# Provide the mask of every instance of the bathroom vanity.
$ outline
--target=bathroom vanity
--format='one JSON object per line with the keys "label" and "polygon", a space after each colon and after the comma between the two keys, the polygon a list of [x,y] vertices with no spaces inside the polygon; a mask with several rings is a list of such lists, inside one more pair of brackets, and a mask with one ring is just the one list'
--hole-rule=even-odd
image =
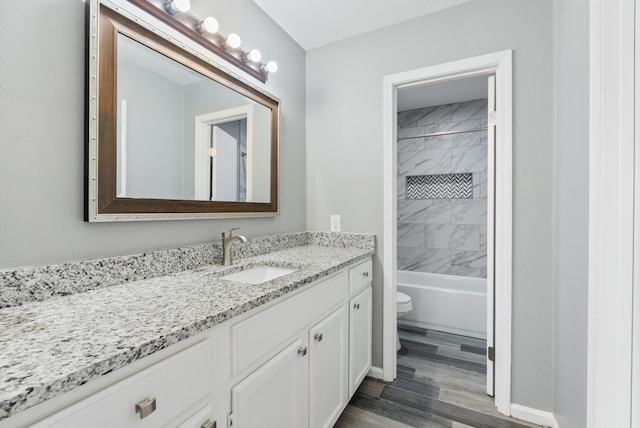
{"label": "bathroom vanity", "polygon": [[[371,244],[349,247],[340,234],[307,234],[305,238],[296,237],[296,245],[265,252],[263,243],[256,256],[237,255],[238,262],[230,267],[212,265],[155,277],[0,309],[0,322],[17,336],[6,356],[3,350],[3,372],[0,395],[0,427],[73,427],[95,426],[100,427],[321,427],[332,426],[371,367],[371,295],[373,236],[365,235]],[[294,271],[258,284],[241,283],[224,277],[264,266],[289,268]]]}

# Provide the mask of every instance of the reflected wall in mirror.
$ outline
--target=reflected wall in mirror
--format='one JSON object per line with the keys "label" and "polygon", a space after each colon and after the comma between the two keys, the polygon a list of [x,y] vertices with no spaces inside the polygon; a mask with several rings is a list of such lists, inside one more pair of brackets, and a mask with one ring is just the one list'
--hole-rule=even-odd
{"label": "reflected wall in mirror", "polygon": [[248,83],[210,64],[187,50],[183,49],[96,1],[99,35],[96,50],[96,66],[99,71],[94,87],[90,87],[90,102],[95,101],[97,122],[89,118],[88,195],[86,215],[88,221],[106,221],[277,215],[278,208],[278,135],[279,101]]}

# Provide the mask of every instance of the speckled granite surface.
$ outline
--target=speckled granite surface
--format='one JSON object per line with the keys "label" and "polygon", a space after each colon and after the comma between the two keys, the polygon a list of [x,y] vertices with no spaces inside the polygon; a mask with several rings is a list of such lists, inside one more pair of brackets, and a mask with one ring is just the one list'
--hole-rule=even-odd
{"label": "speckled granite surface", "polygon": [[[0,308],[0,416],[1,420],[198,333],[372,255],[375,250],[374,235],[314,233],[303,233],[253,239],[256,246],[239,250],[236,264],[229,268],[216,265],[198,265],[198,257],[187,257],[189,263],[196,263],[196,268],[144,279],[132,279],[121,285],[102,286],[98,275],[91,277],[96,286],[85,292],[75,291],[62,297],[54,288],[47,300],[22,302],[19,306]],[[260,285],[246,285],[223,280],[219,277],[251,266],[263,264],[299,268],[297,272]],[[63,273],[57,267],[54,271],[61,283],[72,282],[72,278],[82,279],[85,262],[67,264],[72,271]],[[134,265],[142,260],[162,260],[164,255],[150,254],[128,262]],[[162,268],[149,265],[149,271],[158,272]],[[101,272],[109,282],[113,280],[105,270]],[[89,263],[100,267],[100,261],[94,260]],[[267,252],[268,248],[283,248],[278,251]],[[123,265],[118,263],[106,264],[118,268]],[[46,283],[47,278],[38,278],[39,282]],[[189,253],[199,247],[190,247]]]}
{"label": "speckled granite surface", "polygon": [[[221,241],[213,243],[139,254],[79,261],[43,266],[0,270],[0,308],[19,305],[31,301],[42,301],[54,296],[70,295],[95,289],[190,270],[220,262],[222,256]],[[232,246],[232,258],[236,260],[308,244],[342,247],[371,248],[375,245],[371,235],[361,234],[316,232],[299,232],[250,238],[248,244]]]}

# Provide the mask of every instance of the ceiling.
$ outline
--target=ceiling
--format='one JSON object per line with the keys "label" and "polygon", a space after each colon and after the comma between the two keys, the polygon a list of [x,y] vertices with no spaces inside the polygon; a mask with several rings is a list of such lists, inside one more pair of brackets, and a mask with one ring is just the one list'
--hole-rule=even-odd
{"label": "ceiling", "polygon": [[471,1],[471,0],[330,0],[317,1],[307,0],[252,0],[260,7],[304,49],[308,50],[318,47],[343,39],[372,31]]}
{"label": "ceiling", "polygon": [[487,98],[488,89],[487,76],[476,76],[467,78],[447,81],[443,83],[431,84],[427,84],[399,89],[397,95],[397,111],[403,111],[441,105],[468,101],[478,99]]}
{"label": "ceiling", "polygon": [[[252,0],[261,8],[304,49],[308,50],[347,38],[372,31],[465,3],[472,0],[325,0],[321,2],[308,0]],[[485,76],[481,76],[436,84],[428,84],[399,89],[397,100],[398,111],[401,111],[478,99],[487,97],[487,80]]]}

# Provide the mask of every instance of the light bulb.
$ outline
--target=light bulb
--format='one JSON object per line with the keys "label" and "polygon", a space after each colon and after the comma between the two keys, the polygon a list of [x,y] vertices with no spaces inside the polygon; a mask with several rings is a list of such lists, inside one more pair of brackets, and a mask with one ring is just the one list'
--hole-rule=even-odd
{"label": "light bulb", "polygon": [[247,62],[259,62],[261,59],[261,55],[260,51],[256,49],[252,49],[251,51],[247,52],[244,56],[244,60]]}
{"label": "light bulb", "polygon": [[214,34],[218,32],[219,28],[219,23],[215,18],[211,17],[207,17],[203,20],[197,24],[196,28],[200,33],[205,34]]}
{"label": "light bulb", "polygon": [[171,0],[166,3],[165,7],[166,11],[172,15],[178,13],[185,13],[189,11],[190,7],[190,0]]}
{"label": "light bulb", "polygon": [[268,73],[273,73],[277,71],[278,70],[278,66],[276,62],[274,61],[270,61],[268,62],[262,66],[263,71],[267,72]]}
{"label": "light bulb", "polygon": [[227,48],[235,49],[240,47],[241,41],[241,40],[239,36],[235,33],[230,33],[226,38],[224,43]]}

